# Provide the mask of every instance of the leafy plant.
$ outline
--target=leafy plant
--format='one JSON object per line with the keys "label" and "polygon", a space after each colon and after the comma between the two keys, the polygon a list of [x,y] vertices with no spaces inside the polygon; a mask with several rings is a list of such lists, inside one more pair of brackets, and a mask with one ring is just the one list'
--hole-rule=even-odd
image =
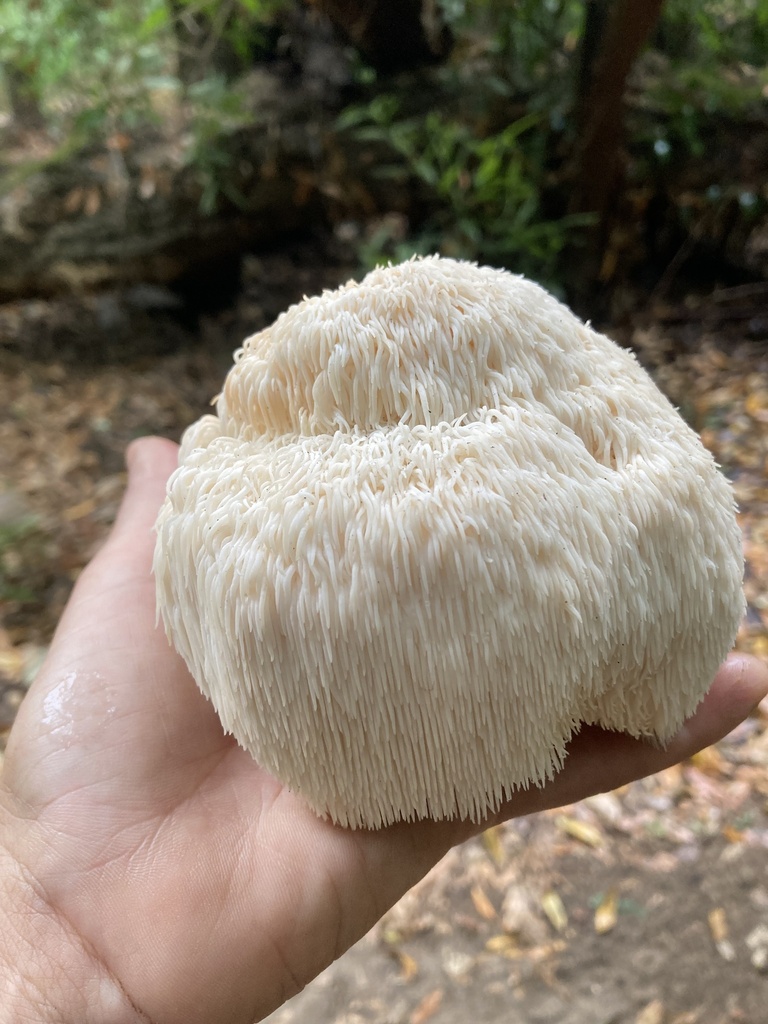
{"label": "leafy plant", "polygon": [[542,118],[531,112],[498,131],[479,137],[467,123],[432,111],[422,116],[399,118],[399,102],[392,96],[378,96],[367,106],[348,109],[340,120],[340,127],[352,130],[358,140],[381,145],[398,158],[380,164],[378,174],[411,177],[425,189],[430,213],[417,235],[400,243],[383,233],[360,254],[368,264],[439,248],[444,254],[473,259],[488,260],[550,282],[555,278],[557,258],[579,227],[591,221],[584,216],[549,219],[542,207],[544,153],[540,151],[545,137],[536,131]]}
{"label": "leafy plant", "polygon": [[484,50],[511,91],[530,93],[543,89],[547,100],[551,100],[556,91],[561,91],[563,75],[570,75],[566,56],[573,52],[583,27],[584,0],[518,0],[514,3],[504,0],[437,0],[443,17],[458,39],[460,49]]}
{"label": "leafy plant", "polygon": [[285,4],[285,0],[175,0],[175,16],[183,18],[186,14],[195,22],[203,38],[201,48],[212,52],[219,42],[227,43],[244,63],[251,58],[254,45],[263,40],[264,29],[270,22],[276,12]]}
{"label": "leafy plant", "polygon": [[110,130],[138,111],[146,118],[150,113],[146,84],[149,77],[167,72],[169,64],[169,50],[162,31],[166,15],[164,0],[139,0],[135,3],[116,0],[110,3],[84,4],[76,0],[52,0],[31,4],[24,0],[4,0],[0,32],[0,63],[8,77],[21,79],[27,92],[32,94],[52,128],[65,132],[77,127],[79,122],[90,128],[108,123]]}
{"label": "leafy plant", "polygon": [[[87,144],[101,141],[118,130],[131,130],[157,122],[156,95],[183,92],[178,77],[180,59],[179,19],[188,17],[200,31],[201,68],[206,69],[206,53],[223,40],[245,60],[262,27],[285,0],[112,0],[96,4],[84,4],[77,0],[46,0],[32,4],[25,0],[3,0],[0,21],[0,65],[10,98],[20,90],[39,112],[52,135],[62,141],[59,149],[45,161],[45,166]],[[187,161],[193,167],[201,187],[201,209],[210,214],[222,194],[237,203],[242,200],[232,183],[231,158],[224,139],[248,120],[238,87],[227,82],[222,75],[208,71],[187,86],[184,97],[189,118]]]}
{"label": "leafy plant", "polygon": [[234,160],[231,150],[224,143],[231,132],[246,124],[250,118],[239,90],[233,88],[220,76],[209,76],[190,86],[188,96],[191,113],[191,125],[190,143],[187,153],[187,161],[194,169],[201,188],[200,208],[204,214],[213,213],[221,194],[237,205],[244,205],[245,201],[232,182],[232,167]]}
{"label": "leafy plant", "polygon": [[[657,56],[662,58],[646,81],[646,105],[658,111],[663,126],[655,133],[654,144],[663,157],[671,159],[689,154],[697,158],[704,156],[712,136],[711,127],[714,118],[738,119],[762,113],[768,81],[768,66],[764,57],[768,49],[768,4],[763,0],[705,0],[693,7],[684,0],[667,0],[655,42]],[[648,133],[640,126],[640,137]]]}
{"label": "leafy plant", "polygon": [[768,50],[768,4],[763,0],[702,0],[693,6],[686,0],[666,0],[658,43],[673,61],[696,63],[713,61],[722,64],[736,64],[741,62],[761,66],[765,64],[765,55]]}

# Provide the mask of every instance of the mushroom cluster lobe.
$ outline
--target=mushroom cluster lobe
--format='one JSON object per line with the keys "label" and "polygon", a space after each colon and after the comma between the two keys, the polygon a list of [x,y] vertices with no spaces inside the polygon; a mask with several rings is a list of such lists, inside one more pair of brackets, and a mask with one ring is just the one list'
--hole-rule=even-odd
{"label": "mushroom cluster lobe", "polygon": [[188,428],[158,521],[155,564],[158,606],[166,631],[226,728],[265,767],[321,813],[346,826],[378,827],[404,818],[464,816],[479,821],[519,787],[546,782],[563,763],[568,740],[583,722],[665,741],[694,710],[733,641],[743,611],[741,542],[729,485],[700,441],[629,353],[583,323],[537,284],[504,271],[434,256],[376,270],[361,280],[296,304],[239,349],[212,414]]}

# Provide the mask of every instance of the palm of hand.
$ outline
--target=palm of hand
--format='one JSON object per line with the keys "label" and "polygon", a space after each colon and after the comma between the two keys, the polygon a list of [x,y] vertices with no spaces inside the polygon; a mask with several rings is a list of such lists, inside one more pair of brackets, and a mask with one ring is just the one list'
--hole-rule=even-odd
{"label": "palm of hand", "polygon": [[[29,871],[54,912],[63,917],[140,1010],[155,1022],[249,1021],[262,1017],[310,979],[360,935],[455,842],[467,837],[473,829],[460,823],[421,823],[372,833],[343,831],[319,820],[224,735],[214,713],[155,624],[151,528],[176,454],[173,445],[152,441],[142,449],[144,454],[111,539],[82,577],[61,624],[47,664],[24,703],[9,744],[4,775],[5,836],[10,853]],[[760,695],[761,680],[745,665],[735,666],[666,753],[627,739],[586,729],[574,744],[567,768],[549,788],[521,794],[504,810],[505,817],[569,801],[665,766],[717,737],[738,721]]]}
{"label": "palm of hand", "polygon": [[366,921],[376,916],[449,845],[438,829],[422,851],[414,850],[401,881],[382,885],[379,861],[404,831],[395,829],[377,836],[345,832],[320,821],[222,733],[217,717],[154,622],[154,586],[150,573],[153,523],[165,477],[176,452],[169,447],[153,488],[130,497],[111,541],[84,573],[64,618],[45,671],[25,701],[9,745],[4,781],[28,825],[20,850],[11,851],[33,872],[53,909],[62,914],[119,981],[134,1004],[155,1021],[221,1020],[220,1007],[227,1006],[232,1020],[251,1020],[269,1011],[359,936],[360,906],[351,911],[350,899],[368,898]]}

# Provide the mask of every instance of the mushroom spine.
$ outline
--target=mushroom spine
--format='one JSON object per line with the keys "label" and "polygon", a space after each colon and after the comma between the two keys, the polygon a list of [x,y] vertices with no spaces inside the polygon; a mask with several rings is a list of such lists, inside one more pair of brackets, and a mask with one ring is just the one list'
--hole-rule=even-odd
{"label": "mushroom spine", "polygon": [[344,825],[373,827],[416,817],[486,816],[518,787],[544,783],[562,765],[568,740],[583,722],[665,741],[694,710],[733,641],[743,611],[741,542],[729,485],[700,441],[629,353],[583,323],[537,284],[508,272],[432,256],[373,271],[365,279],[302,301],[242,344],[212,414],[189,426],[158,522],[155,562],[158,608],[167,632],[227,729],[265,767],[322,813]]}

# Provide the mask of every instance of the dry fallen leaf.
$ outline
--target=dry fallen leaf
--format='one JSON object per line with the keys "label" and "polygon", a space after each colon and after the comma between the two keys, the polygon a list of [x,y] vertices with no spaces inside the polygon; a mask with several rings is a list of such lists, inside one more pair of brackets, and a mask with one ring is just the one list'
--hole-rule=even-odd
{"label": "dry fallen leaf", "polygon": [[715,746],[709,746],[692,755],[690,759],[691,763],[701,772],[713,776],[718,776],[729,773],[730,767],[728,763],[719,751]]}
{"label": "dry fallen leaf", "polygon": [[471,890],[470,894],[475,909],[480,916],[486,920],[491,920],[497,917],[496,910],[483,889],[480,885],[475,885]]}
{"label": "dry fallen leaf", "polygon": [[744,832],[730,825],[727,825],[722,828],[721,833],[726,840],[730,843],[739,843],[744,841]]}
{"label": "dry fallen leaf", "polygon": [[728,925],[724,909],[721,906],[710,911],[708,915],[709,928],[717,950],[720,956],[725,960],[729,962],[735,960],[736,956],[735,948],[729,938]]}
{"label": "dry fallen leaf", "polygon": [[523,946],[536,946],[546,941],[549,935],[547,926],[541,915],[541,907],[540,898],[532,892],[528,886],[521,884],[512,884],[508,888],[503,901],[501,913],[502,926],[508,934],[516,936]]}
{"label": "dry fallen leaf", "polygon": [[507,955],[520,952],[517,941],[510,934],[500,934],[489,938],[485,944],[485,948],[488,952],[496,954]]}
{"label": "dry fallen leaf", "polygon": [[502,826],[494,826],[482,832],[481,841],[491,860],[497,868],[502,868],[506,861],[506,854],[501,840]]}
{"label": "dry fallen leaf", "polygon": [[586,845],[596,848],[602,845],[604,840],[603,835],[598,828],[593,825],[565,815],[559,815],[556,820],[557,827],[566,834],[578,840]]}
{"label": "dry fallen leaf", "polygon": [[68,522],[73,522],[94,512],[96,508],[96,501],[92,498],[88,498],[62,511],[63,518]]}
{"label": "dry fallen leaf", "polygon": [[765,660],[768,660],[768,636],[764,635],[760,635],[753,639],[750,645],[750,653]]}
{"label": "dry fallen leaf", "polygon": [[15,680],[21,677],[24,664],[24,655],[23,650],[19,647],[15,647],[11,644],[6,632],[0,628],[0,676],[5,676],[10,679]]}
{"label": "dry fallen leaf", "polygon": [[647,1005],[638,1015],[635,1020],[635,1024],[663,1024],[664,1016],[664,1005],[660,1000],[656,999]]}
{"label": "dry fallen leaf", "polygon": [[710,911],[708,915],[708,921],[712,937],[715,942],[719,942],[728,938],[728,927],[724,909],[721,906]]}
{"label": "dry fallen leaf", "polygon": [[417,962],[414,958],[404,951],[399,949],[393,952],[399,962],[403,980],[407,982],[412,980],[418,974],[419,970]]}
{"label": "dry fallen leaf", "polygon": [[535,963],[540,963],[561,952],[567,948],[566,942],[562,940],[556,940],[552,942],[529,950],[525,954],[528,959]]}
{"label": "dry fallen leaf", "polygon": [[561,932],[567,927],[568,919],[566,911],[562,901],[557,891],[551,890],[542,897],[541,904],[543,910],[555,930]]}
{"label": "dry fallen leaf", "polygon": [[617,921],[619,900],[617,890],[613,889],[607,892],[601,900],[595,911],[594,918],[594,931],[599,934],[604,934],[613,929]]}
{"label": "dry fallen leaf", "polygon": [[63,204],[64,212],[70,215],[76,213],[82,205],[85,190],[81,187],[76,187],[69,192],[65,198]]}
{"label": "dry fallen leaf", "polygon": [[439,1009],[443,999],[443,990],[436,989],[424,997],[412,1013],[410,1019],[410,1024],[423,1024],[432,1017]]}
{"label": "dry fallen leaf", "polygon": [[671,1019],[670,1024],[698,1024],[701,1016],[701,1010],[695,1010],[693,1011],[687,1011],[676,1015]]}
{"label": "dry fallen leaf", "polygon": [[763,389],[748,395],[744,403],[744,408],[748,415],[763,423],[768,423],[768,390]]}

